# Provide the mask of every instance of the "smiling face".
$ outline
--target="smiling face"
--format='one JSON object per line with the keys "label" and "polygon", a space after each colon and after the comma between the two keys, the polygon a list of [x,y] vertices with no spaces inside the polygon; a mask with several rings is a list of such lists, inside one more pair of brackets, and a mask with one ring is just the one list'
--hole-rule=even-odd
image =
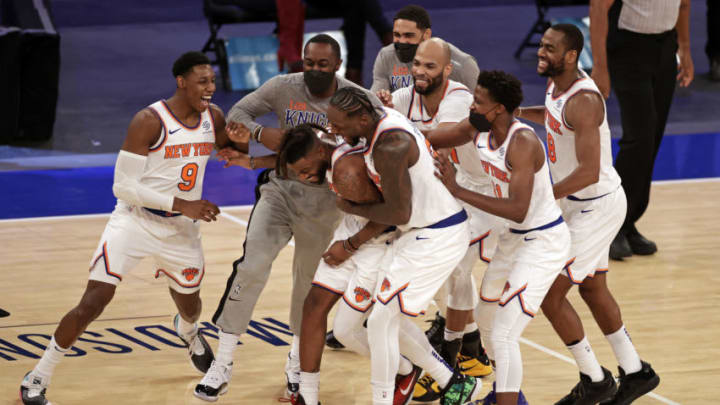
{"label": "smiling face", "polygon": [[209,107],[211,99],[216,89],[215,82],[215,74],[211,66],[207,65],[195,65],[187,74],[176,77],[177,87],[183,91],[186,102],[197,112],[203,112]]}
{"label": "smiling face", "polygon": [[328,120],[334,133],[342,136],[347,143],[351,145],[356,145],[362,137],[368,138],[368,127],[370,119],[368,114],[361,112],[357,112],[351,115],[330,105],[327,111]]}
{"label": "smiling face", "polygon": [[432,93],[442,86],[448,78],[452,68],[449,56],[449,51],[443,43],[435,38],[424,42],[419,46],[414,58],[411,72],[413,77],[415,90],[420,94],[425,95]]}
{"label": "smiling face", "polygon": [[540,42],[540,46],[537,53],[538,59],[537,71],[541,76],[548,77],[555,77],[560,75],[567,70],[567,66],[577,62],[577,51],[573,50],[567,50],[567,46],[564,40],[564,33],[554,30],[550,27],[544,34]]}

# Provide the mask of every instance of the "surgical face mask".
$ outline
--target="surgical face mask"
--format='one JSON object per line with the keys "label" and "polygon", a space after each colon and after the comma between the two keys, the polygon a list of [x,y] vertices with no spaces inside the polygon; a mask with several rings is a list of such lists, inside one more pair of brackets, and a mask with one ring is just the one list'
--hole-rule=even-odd
{"label": "surgical face mask", "polygon": [[395,51],[399,59],[403,63],[408,63],[412,61],[414,57],[419,44],[401,43],[395,42],[394,45]]}
{"label": "surgical face mask", "polygon": [[491,128],[492,124],[486,117],[485,114],[482,114],[474,112],[470,112],[468,119],[470,124],[479,132],[489,132]]}
{"label": "surgical face mask", "polygon": [[321,94],[329,89],[335,74],[334,72],[329,72],[313,70],[303,72],[303,78],[306,85],[311,94]]}

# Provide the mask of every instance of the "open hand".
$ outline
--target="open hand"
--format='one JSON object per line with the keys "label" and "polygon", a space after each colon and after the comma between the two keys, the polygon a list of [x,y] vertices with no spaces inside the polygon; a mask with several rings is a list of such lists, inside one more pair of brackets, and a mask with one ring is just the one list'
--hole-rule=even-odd
{"label": "open hand", "polygon": [[247,169],[251,169],[250,162],[250,155],[230,147],[226,147],[218,151],[217,154],[219,160],[224,162],[224,167],[226,168],[232,166],[239,166]]}
{"label": "open hand", "polygon": [[392,101],[392,96],[389,90],[385,89],[382,89],[378,91],[377,90],[376,95],[383,104],[386,107],[390,108],[394,108],[394,105]]}
{"label": "open hand", "polygon": [[251,132],[244,124],[237,122],[233,121],[229,121],[226,125],[225,130],[227,134],[229,139],[233,142],[243,144],[249,143],[251,136]]}
{"label": "open hand", "polygon": [[436,157],[435,162],[436,169],[435,172],[435,176],[443,182],[443,183],[450,192],[453,196],[459,187],[456,182],[456,173],[455,168],[448,158],[440,155]]}

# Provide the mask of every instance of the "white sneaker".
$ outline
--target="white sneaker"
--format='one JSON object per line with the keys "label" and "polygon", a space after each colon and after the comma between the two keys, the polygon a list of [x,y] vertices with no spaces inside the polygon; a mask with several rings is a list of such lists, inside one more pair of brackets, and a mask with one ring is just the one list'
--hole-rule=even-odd
{"label": "white sneaker", "polygon": [[195,396],[206,401],[213,402],[217,401],[219,395],[225,394],[228,390],[229,383],[232,375],[232,363],[225,365],[220,364],[213,360],[209,369],[199,384],[195,388],[194,392]]}
{"label": "white sneaker", "polygon": [[23,405],[52,405],[45,397],[47,387],[50,382],[50,378],[45,378],[35,374],[30,371],[25,375],[20,388],[20,395]]}
{"label": "white sneaker", "polygon": [[300,375],[300,364],[299,359],[293,359],[290,352],[288,355],[285,367],[285,371],[287,383],[286,393],[288,398],[290,398],[299,391]]}
{"label": "white sneaker", "polygon": [[214,360],[214,355],[210,346],[204,337],[198,331],[197,326],[192,334],[186,335],[181,335],[178,330],[179,314],[176,314],[173,323],[174,328],[177,335],[188,348],[191,363],[195,369],[202,374],[206,374]]}

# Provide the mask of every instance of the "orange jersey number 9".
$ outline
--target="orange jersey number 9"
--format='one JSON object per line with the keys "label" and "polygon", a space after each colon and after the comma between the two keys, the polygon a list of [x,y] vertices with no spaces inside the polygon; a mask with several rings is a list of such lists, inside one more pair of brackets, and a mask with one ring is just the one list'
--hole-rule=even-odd
{"label": "orange jersey number 9", "polygon": [[198,163],[187,163],[181,170],[181,177],[184,182],[178,183],[178,188],[182,191],[186,192],[191,190],[195,187],[198,171]]}

